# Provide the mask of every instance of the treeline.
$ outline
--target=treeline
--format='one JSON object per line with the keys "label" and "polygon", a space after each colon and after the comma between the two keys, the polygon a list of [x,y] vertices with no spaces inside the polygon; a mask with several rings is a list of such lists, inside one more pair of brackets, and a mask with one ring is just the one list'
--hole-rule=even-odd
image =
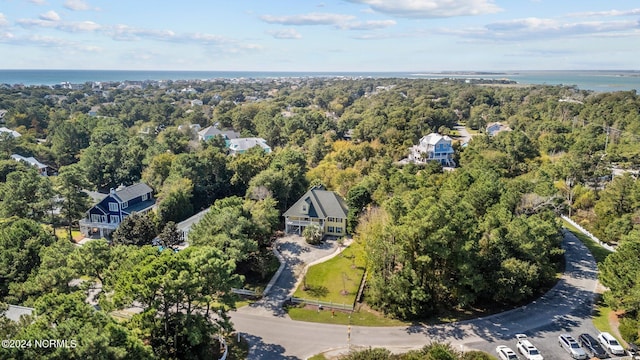
{"label": "treeline", "polygon": [[[640,99],[634,91],[596,94],[565,86],[490,87],[445,80],[377,79],[286,79],[238,83],[226,81],[171,83],[165,88],[94,90],[89,83],[81,91],[35,87],[0,89],[0,109],[6,109],[5,125],[22,133],[21,138],[0,133],[0,211],[12,236],[28,239],[37,223],[72,228],[90,204],[81,189],[104,190],[143,181],[152,186],[159,204],[152,230],[171,242],[172,225],[200,210],[214,206],[200,225],[193,227],[200,246],[222,252],[221,261],[234,261],[234,274],[265,276],[270,243],[281,214],[312,185],[321,184],[344,195],[349,205],[349,229],[368,242],[370,278],[366,301],[399,317],[417,318],[450,308],[463,308],[489,302],[512,304],[532,297],[552,280],[561,256],[556,213],[570,214],[604,240],[619,244],[622,255],[640,239],[638,182],[631,174],[611,180],[612,167],[628,170],[640,165]],[[1,254],[7,265],[20,256],[32,256],[31,266],[20,270],[9,264],[2,276],[3,299],[35,305],[45,292],[37,286],[69,287],[68,283],[42,280],[51,276],[37,277],[43,263],[63,264],[64,258],[43,262],[44,251],[61,245],[36,230],[37,242],[25,241],[24,249],[10,246]],[[397,166],[422,135],[435,131],[457,138],[454,125],[461,122],[479,133],[467,144],[455,144],[457,171],[444,173],[438,164]],[[275,151],[267,155],[258,147],[232,157],[220,139],[201,143],[190,125],[206,126],[217,124],[248,136],[262,136]],[[34,157],[54,167],[58,177],[40,177],[33,170],[8,158],[13,153]],[[483,133],[487,123],[501,121],[513,129],[491,137]],[[118,244],[148,244],[150,235],[139,241],[129,232],[119,236]],[[623,308],[636,317],[638,308],[633,295]],[[627,265],[638,259],[633,252],[614,260]],[[191,266],[180,261],[186,255],[170,257],[184,270]],[[147,229],[144,221],[121,227]],[[637,285],[637,279],[623,282],[629,289]],[[223,255],[226,251],[239,256],[233,260]],[[98,116],[87,115],[96,106]],[[607,284],[615,292],[615,280]],[[148,253],[149,261],[160,255]],[[194,98],[204,104],[192,106]],[[20,241],[8,236],[7,243]],[[231,218],[234,226],[223,226]],[[125,245],[113,249],[135,249]],[[147,338],[155,333],[147,328]]]}

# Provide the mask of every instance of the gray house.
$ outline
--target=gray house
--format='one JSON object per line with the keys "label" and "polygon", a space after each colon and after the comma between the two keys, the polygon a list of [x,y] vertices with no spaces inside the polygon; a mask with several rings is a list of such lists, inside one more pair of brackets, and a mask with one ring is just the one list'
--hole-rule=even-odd
{"label": "gray house", "polygon": [[342,236],[346,235],[346,221],[348,212],[348,208],[345,202],[339,195],[334,192],[325,190],[323,186],[315,186],[308,191],[292,206],[282,215],[285,217],[285,232],[301,234],[308,225],[315,224],[322,230],[324,236],[328,235],[333,236]]}

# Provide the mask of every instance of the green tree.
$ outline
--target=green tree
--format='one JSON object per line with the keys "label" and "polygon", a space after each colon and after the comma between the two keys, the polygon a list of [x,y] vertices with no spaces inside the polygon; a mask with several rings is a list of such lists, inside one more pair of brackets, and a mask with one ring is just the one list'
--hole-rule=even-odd
{"label": "green tree", "polygon": [[305,239],[306,242],[313,245],[317,245],[321,243],[322,239],[322,232],[320,228],[317,224],[311,224],[307,226],[306,226],[302,233],[302,235]]}
{"label": "green tree", "polygon": [[69,262],[71,267],[75,269],[79,274],[98,279],[99,282],[103,283],[105,279],[107,270],[112,260],[111,248],[106,240],[101,239],[87,242],[82,246],[77,248],[74,252],[70,254]]}
{"label": "green tree", "polygon": [[169,221],[164,227],[160,234],[158,236],[160,240],[162,246],[166,248],[171,248],[175,246],[180,244],[183,240],[182,233],[178,230],[175,222]]}
{"label": "green tree", "polygon": [[54,188],[55,192],[60,198],[60,214],[66,221],[69,239],[72,239],[72,229],[75,221],[82,217],[84,213],[89,207],[89,198],[87,194],[84,190],[88,188],[89,183],[84,174],[84,171],[77,165],[68,165],[60,168],[58,175],[54,181],[55,186]]}
{"label": "green tree", "polygon": [[51,211],[53,207],[53,189],[51,181],[49,177],[39,175],[35,169],[30,168],[26,171],[16,171],[8,174],[6,182],[0,186],[0,209],[3,217],[7,217],[16,216],[22,218],[28,218],[44,222],[46,214]]}
{"label": "green tree", "polygon": [[36,315],[31,322],[19,326],[10,337],[14,339],[23,339],[32,342],[36,339],[63,339],[68,340],[67,346],[38,347],[34,346],[26,348],[0,349],[0,356],[4,359],[68,359],[72,360],[91,359],[116,359],[120,360],[137,359],[151,359],[155,358],[150,346],[146,345],[135,335],[135,331],[130,330],[126,327],[117,323],[111,316],[101,311],[96,311],[91,305],[84,303],[84,294],[77,292],[70,294],[60,294],[53,292],[38,298],[34,306]]}
{"label": "green tree", "polygon": [[[129,270],[120,274],[114,298],[118,306],[127,306],[135,300],[143,305],[144,311],[134,316],[132,323],[139,327],[151,345],[156,356],[169,359],[196,358],[209,358],[215,355],[216,342],[213,335],[230,331],[231,327],[225,309],[234,307],[234,297],[230,287],[239,285],[240,278],[233,274],[235,267],[233,261],[225,260],[221,252],[212,248],[198,248],[191,246],[180,252],[163,251],[145,257]],[[210,307],[214,302],[220,305],[215,308]]]}
{"label": "green tree", "polygon": [[51,235],[46,232],[40,224],[32,220],[22,219],[17,220],[6,220],[0,224],[0,299],[7,295],[9,283],[21,283],[25,281],[30,273],[36,270],[40,266],[41,260],[40,256],[42,248],[48,246],[53,243],[54,239]]}
{"label": "green tree", "polygon": [[158,197],[158,219],[161,225],[171,221],[178,222],[186,219],[194,213],[193,205],[191,201],[192,197],[193,187],[191,180],[184,178],[175,179],[170,177],[165,183]]}
{"label": "green tree", "polygon": [[152,218],[147,214],[133,213],[122,220],[118,228],[112,233],[112,240],[115,245],[135,245],[139,246],[146,245],[150,245],[157,233],[155,224]]}

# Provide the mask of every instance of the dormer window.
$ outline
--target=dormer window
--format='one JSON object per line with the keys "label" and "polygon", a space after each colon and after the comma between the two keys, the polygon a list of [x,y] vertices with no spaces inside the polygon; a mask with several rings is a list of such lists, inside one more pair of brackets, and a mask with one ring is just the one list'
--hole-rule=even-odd
{"label": "dormer window", "polygon": [[148,193],[144,193],[146,194],[143,194],[141,199],[143,200],[141,201],[146,201],[148,198]]}
{"label": "dormer window", "polygon": [[116,212],[119,210],[118,205],[118,203],[113,202],[109,202],[109,211]]}

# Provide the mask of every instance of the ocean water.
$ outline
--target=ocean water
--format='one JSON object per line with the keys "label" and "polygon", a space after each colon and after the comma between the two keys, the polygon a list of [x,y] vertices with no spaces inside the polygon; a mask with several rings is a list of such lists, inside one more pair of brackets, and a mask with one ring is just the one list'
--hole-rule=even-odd
{"label": "ocean water", "polygon": [[640,90],[640,70],[602,71],[598,70],[588,71],[516,71],[472,73],[468,72],[448,72],[444,73],[432,72],[285,72],[204,71],[154,71],[122,70],[0,70],[0,84],[47,85],[54,85],[66,82],[75,83],[119,81],[166,80],[185,80],[208,79],[253,78],[257,79],[291,77],[335,77],[412,78],[439,79],[443,78],[478,79],[506,79],[515,81],[520,84],[574,85],[583,90],[590,90],[598,92]]}

